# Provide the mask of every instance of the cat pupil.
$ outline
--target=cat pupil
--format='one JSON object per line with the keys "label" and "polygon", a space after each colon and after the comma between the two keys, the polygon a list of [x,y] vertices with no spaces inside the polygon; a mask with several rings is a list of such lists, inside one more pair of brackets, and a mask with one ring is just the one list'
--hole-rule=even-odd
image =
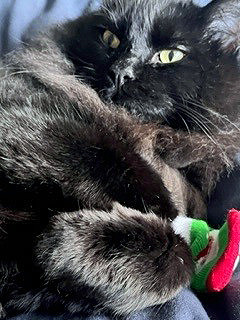
{"label": "cat pupil", "polygon": [[172,61],[174,56],[174,52],[171,50],[169,54],[169,61],[171,62]]}
{"label": "cat pupil", "polygon": [[111,46],[114,41],[114,35],[112,34],[110,35],[109,36],[108,41],[108,45]]}

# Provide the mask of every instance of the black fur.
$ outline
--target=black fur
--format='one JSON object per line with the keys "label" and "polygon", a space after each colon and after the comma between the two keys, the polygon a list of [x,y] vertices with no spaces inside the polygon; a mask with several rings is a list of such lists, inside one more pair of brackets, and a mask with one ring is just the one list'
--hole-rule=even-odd
{"label": "black fur", "polygon": [[[206,200],[220,174],[226,169],[231,170],[240,143],[238,126],[239,108],[239,74],[237,45],[238,37],[235,28],[239,22],[239,5],[237,1],[216,1],[202,10],[190,2],[174,1],[121,0],[105,2],[100,11],[84,15],[77,20],[55,28],[30,40],[26,46],[5,58],[1,71],[0,88],[1,117],[0,122],[0,156],[1,266],[0,300],[8,316],[21,312],[43,311],[55,314],[88,314],[90,310],[109,312],[113,314],[124,315],[144,307],[164,302],[171,298],[183,287],[189,284],[193,268],[191,255],[185,242],[173,233],[170,222],[180,213],[196,217],[204,217]],[[154,54],[162,48],[174,47],[183,44],[189,52],[180,63],[164,66],[152,66],[149,62]],[[119,37],[121,44],[118,50],[111,50],[100,40],[106,27]],[[222,24],[220,18],[223,13],[227,19],[231,18],[232,24]]]}
{"label": "black fur", "polygon": [[[111,98],[114,103],[124,107],[133,114],[145,121],[156,121],[186,130],[186,123],[191,130],[206,131],[215,131],[215,125],[225,125],[225,119],[219,116],[227,113],[229,120],[236,120],[236,116],[239,112],[239,97],[237,93],[239,86],[239,71],[237,66],[238,54],[237,48],[239,21],[239,9],[237,1],[217,1],[204,8],[193,6],[190,1],[160,1],[156,0],[148,1],[106,1],[101,11],[93,15],[84,16],[66,25],[63,31],[54,36],[58,41],[62,48],[74,64],[76,73],[81,75],[89,83],[105,98]],[[167,48],[175,48],[180,45],[184,45],[189,51],[185,59],[173,65],[160,65],[154,68],[148,63],[157,51]],[[106,47],[102,41],[102,34],[107,28],[116,34],[122,42],[117,50]],[[124,83],[119,87],[117,79],[124,76]]]}

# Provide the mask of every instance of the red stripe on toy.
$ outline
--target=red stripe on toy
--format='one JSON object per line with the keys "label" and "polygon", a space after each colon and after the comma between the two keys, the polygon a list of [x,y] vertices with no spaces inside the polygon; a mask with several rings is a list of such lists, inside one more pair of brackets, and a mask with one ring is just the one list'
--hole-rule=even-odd
{"label": "red stripe on toy", "polygon": [[233,274],[234,265],[239,254],[240,236],[240,211],[233,209],[229,211],[227,222],[228,220],[228,244],[223,254],[220,258],[217,263],[212,270],[209,275],[206,283],[208,290],[214,292],[218,292],[224,289],[229,282]]}
{"label": "red stripe on toy", "polygon": [[198,260],[202,258],[207,256],[209,253],[211,249],[213,243],[213,239],[210,239],[209,242],[208,246],[199,253],[196,260]]}

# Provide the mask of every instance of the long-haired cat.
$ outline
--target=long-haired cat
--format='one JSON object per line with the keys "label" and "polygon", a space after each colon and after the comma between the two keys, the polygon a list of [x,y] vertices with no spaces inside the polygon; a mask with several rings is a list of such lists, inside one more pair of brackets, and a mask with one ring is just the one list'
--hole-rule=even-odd
{"label": "long-haired cat", "polygon": [[239,102],[238,30],[240,5],[237,1],[216,1],[204,8],[197,7],[190,1],[122,0],[105,2],[99,11],[84,15],[77,20],[55,28],[38,36],[18,51],[5,57],[0,83],[0,103],[1,107],[0,128],[0,169],[1,239],[0,300],[7,315],[29,311],[45,311],[55,314],[83,314],[93,310],[102,310],[124,315],[144,307],[165,302],[189,284],[194,264],[187,244],[171,229],[171,220],[178,214],[187,214],[197,217],[204,217],[206,200],[221,172],[234,166],[234,158],[240,144],[238,124]]}

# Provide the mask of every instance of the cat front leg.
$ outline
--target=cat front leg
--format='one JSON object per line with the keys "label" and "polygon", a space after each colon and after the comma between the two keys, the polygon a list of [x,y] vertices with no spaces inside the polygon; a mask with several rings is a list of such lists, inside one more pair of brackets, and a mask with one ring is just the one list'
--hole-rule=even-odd
{"label": "cat front leg", "polygon": [[25,305],[26,310],[34,311],[34,307],[39,311],[49,306],[53,311],[55,305],[61,305],[61,312],[77,314],[86,310],[85,300],[92,303],[91,309],[109,311],[116,315],[126,315],[143,308],[164,302],[172,298],[184,287],[189,285],[193,269],[193,264],[190,251],[184,240],[175,234],[168,221],[150,213],[144,215],[140,212],[115,204],[112,210],[108,211],[90,210],[84,210],[72,213],[64,213],[53,218],[46,229],[39,238],[35,252],[35,260],[41,271],[43,287],[39,294],[22,296],[15,295],[7,304],[9,312]]}
{"label": "cat front leg", "polygon": [[153,148],[155,156],[160,158],[171,167],[180,170],[191,184],[198,188],[201,192],[203,197],[208,197],[211,193],[221,174],[225,171],[231,172],[235,165],[235,158],[240,149],[240,139],[239,131],[237,128],[227,131],[220,131],[215,133],[210,137],[200,133],[193,132],[189,133],[181,131],[176,131],[171,128],[166,127],[162,127],[157,129],[156,128]]}
{"label": "cat front leg", "polygon": [[159,213],[173,218],[179,213],[161,177],[162,167],[157,169],[143,157],[136,147],[137,143],[128,126],[124,126],[114,117],[87,116],[82,120],[76,119],[68,113],[58,112],[46,113],[40,109],[29,107],[21,109],[14,109],[2,110],[2,115],[0,121],[0,171],[2,175],[0,199],[4,206],[14,205],[10,198],[14,195],[29,210],[40,208],[55,208],[59,202],[65,204],[64,199],[72,198],[79,207],[111,208],[113,201],[117,201],[124,205],[143,211],[147,211],[154,207]]}

